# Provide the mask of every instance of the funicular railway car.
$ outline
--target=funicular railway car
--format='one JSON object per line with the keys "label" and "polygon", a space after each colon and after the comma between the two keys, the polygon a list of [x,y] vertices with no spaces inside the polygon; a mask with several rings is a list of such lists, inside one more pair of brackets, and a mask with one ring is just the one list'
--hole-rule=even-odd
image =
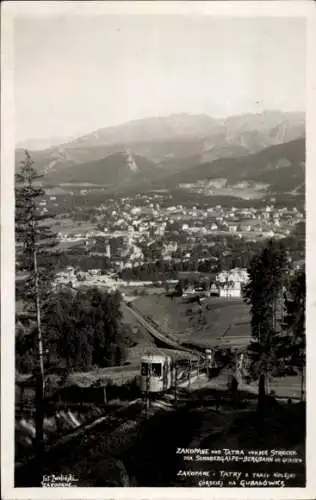
{"label": "funicular railway car", "polygon": [[175,371],[175,367],[172,359],[170,356],[157,354],[146,355],[141,358],[140,388],[143,393],[148,393],[153,394],[162,393],[170,389],[174,385]]}

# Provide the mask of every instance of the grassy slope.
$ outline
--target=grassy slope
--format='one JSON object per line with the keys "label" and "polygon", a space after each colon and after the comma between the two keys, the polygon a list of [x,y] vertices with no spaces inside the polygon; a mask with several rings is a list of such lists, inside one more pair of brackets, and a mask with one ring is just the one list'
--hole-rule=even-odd
{"label": "grassy slope", "polygon": [[226,337],[250,336],[250,323],[249,308],[241,300],[235,299],[223,299],[211,298],[206,300],[201,306],[201,314],[199,305],[185,303],[183,299],[179,298],[172,300],[164,296],[144,296],[137,299],[134,303],[135,307],[145,316],[149,317],[156,322],[159,327],[163,332],[170,333],[183,342],[186,341],[204,344],[210,341],[215,341]]}

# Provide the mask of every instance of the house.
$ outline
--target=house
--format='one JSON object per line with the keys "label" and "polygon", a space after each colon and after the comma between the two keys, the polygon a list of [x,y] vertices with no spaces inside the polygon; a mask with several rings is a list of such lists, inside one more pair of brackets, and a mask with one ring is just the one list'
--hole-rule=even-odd
{"label": "house", "polygon": [[246,269],[239,268],[235,268],[229,271],[223,271],[217,275],[215,282],[219,290],[220,297],[233,298],[241,298],[243,286],[247,283],[248,279],[248,274]]}
{"label": "house", "polygon": [[163,249],[162,253],[164,257],[166,257],[170,256],[177,251],[178,246],[177,242],[170,242],[163,245]]}
{"label": "house", "polygon": [[219,286],[219,295],[220,297],[231,298],[239,298],[242,296],[240,284],[230,281],[226,283]]}
{"label": "house", "polygon": [[142,261],[144,260],[144,256],[142,250],[138,247],[135,245],[133,245],[131,254],[129,256],[129,260],[132,261]]}

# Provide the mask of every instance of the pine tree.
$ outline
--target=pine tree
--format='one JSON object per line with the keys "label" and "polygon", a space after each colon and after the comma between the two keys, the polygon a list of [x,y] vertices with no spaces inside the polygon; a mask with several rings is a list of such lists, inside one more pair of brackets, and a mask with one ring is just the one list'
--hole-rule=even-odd
{"label": "pine tree", "polygon": [[251,360],[251,370],[255,375],[259,377],[259,388],[258,409],[260,410],[263,406],[265,398],[267,379],[277,361],[278,346],[280,342],[278,331],[278,315],[283,287],[287,274],[287,259],[285,250],[277,241],[270,240],[260,253],[254,256],[251,261],[248,270],[249,280],[244,289],[244,298],[247,303],[251,305],[251,317],[252,341],[249,348],[249,356]]}
{"label": "pine tree", "polygon": [[289,361],[293,367],[298,368],[301,374],[301,399],[304,400],[304,381],[306,357],[306,344],[305,321],[306,286],[305,269],[298,269],[291,278],[286,294],[285,303],[286,314],[284,318],[283,327],[286,333],[286,337],[288,341],[288,355]]}
{"label": "pine tree", "polygon": [[56,244],[56,238],[45,221],[48,217],[41,214],[39,203],[45,193],[43,189],[36,184],[40,177],[33,166],[33,161],[29,153],[25,150],[25,158],[21,163],[20,171],[16,175],[15,198],[15,226],[17,250],[16,270],[25,273],[24,293],[25,307],[30,315],[36,318],[36,348],[37,356],[36,383],[36,444],[37,452],[40,457],[43,445],[44,395],[44,349],[43,342],[42,309],[46,302],[51,287],[52,271],[53,262],[50,262],[51,250]]}

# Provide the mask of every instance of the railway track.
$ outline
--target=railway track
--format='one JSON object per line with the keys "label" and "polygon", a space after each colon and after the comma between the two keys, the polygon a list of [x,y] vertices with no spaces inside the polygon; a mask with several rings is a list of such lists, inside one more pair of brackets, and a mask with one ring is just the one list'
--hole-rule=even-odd
{"label": "railway track", "polygon": [[[45,447],[41,463],[42,474],[58,473],[65,464],[74,463],[85,458],[88,449],[98,445],[104,439],[111,439],[111,435],[116,432],[120,432],[120,428],[122,428],[122,434],[126,432],[125,425],[129,420],[131,424],[132,429],[147,418],[146,413],[146,408],[142,398],[137,398],[129,403],[125,406],[97,419],[92,422],[84,424],[73,431],[68,433],[60,438],[55,442]],[[17,487],[32,485],[32,481],[34,477],[34,470],[38,469],[38,462],[36,456],[32,455],[27,461],[16,464],[15,471],[15,483]],[[153,399],[150,403],[150,414],[155,413],[158,411],[171,409],[175,408],[175,402],[174,387],[164,394]],[[179,390],[186,387],[189,383],[186,373],[183,371],[179,374],[177,387]],[[191,381],[197,377],[197,370],[191,374]],[[180,405],[180,401],[178,397],[176,405]]]}
{"label": "railway track", "polygon": [[[55,471],[57,467],[70,460],[72,452],[76,454],[75,459],[78,459],[78,453],[84,453],[86,449],[91,447],[100,439],[100,435],[109,435],[130,419],[135,420],[144,412],[144,405],[141,397],[132,401],[122,408],[119,409],[98,418],[92,422],[84,424],[77,428],[73,431],[66,434],[53,443],[46,445],[44,450],[42,466],[44,470]],[[201,352],[198,348],[189,348],[183,346],[175,340],[166,336],[144,318],[139,312],[125,302],[124,305],[134,316],[137,320],[155,340],[160,342],[165,347],[188,353],[198,357],[199,363],[202,357]],[[37,458],[33,455],[28,458],[26,462],[17,463],[15,470],[16,484],[24,484],[28,482],[32,476],[32,469],[37,465]],[[192,370],[190,376],[192,378],[198,374],[203,365],[200,365],[198,369],[192,372],[193,366],[180,368],[177,379],[177,387],[181,388],[187,385],[189,380],[188,373],[188,369]],[[166,403],[170,405],[170,396],[173,390],[172,388],[164,395],[155,400],[155,405],[159,407],[159,403],[164,404]]]}
{"label": "railway track", "polygon": [[[124,420],[132,415],[134,411],[142,411],[144,406],[142,396],[131,401],[122,408],[116,409],[111,412],[99,417],[91,422],[87,422],[66,433],[55,441],[46,445],[44,451],[46,455],[52,454],[62,446],[70,442],[74,442],[76,439],[80,439],[86,432],[91,431],[91,437],[93,437],[93,431],[99,432],[104,426],[104,430],[111,431],[113,427],[120,425]],[[185,369],[180,369],[178,375],[177,380],[179,388],[185,386],[188,380],[187,374]],[[158,397],[162,400],[172,393],[173,388]],[[197,376],[197,369],[191,372],[191,378]],[[26,464],[22,461],[17,464],[17,468],[21,467]],[[35,459],[35,456],[31,456],[26,460],[29,462]]]}
{"label": "railway track", "polygon": [[[141,414],[145,407],[141,397],[132,401],[124,407],[97,418],[93,421],[82,425],[69,432],[58,439],[53,443],[46,445],[44,450],[45,462],[56,464],[56,458],[61,463],[63,454],[65,460],[69,460],[69,453],[65,454],[65,450],[71,445],[76,451],[92,446],[100,437],[100,433],[109,435],[117,429],[130,418],[134,418]],[[198,347],[184,346],[174,339],[160,332],[153,324],[143,317],[140,312],[129,304],[122,303],[152,338],[160,343],[166,348],[184,352],[192,355],[196,358],[196,362],[180,364],[177,379],[177,385],[179,388],[189,385],[189,380],[198,375],[205,366],[205,358]],[[16,472],[18,476],[25,475],[25,471],[30,470],[36,462],[36,457],[31,455],[26,462],[16,464]],[[162,405],[166,402],[170,404],[170,393],[174,391],[172,389],[163,396],[157,398],[155,402],[159,407],[159,401]]]}
{"label": "railway track", "polygon": [[152,337],[157,341],[164,345],[167,348],[185,352],[195,355],[201,356],[201,353],[199,349],[189,348],[182,345],[174,339],[160,332],[153,324],[143,317],[141,313],[133,306],[124,302],[123,305],[136,319],[140,325],[144,327],[150,335]]}
{"label": "railway track", "polygon": [[[132,304],[123,302],[123,307],[126,307],[130,313],[134,316],[141,326],[143,326],[150,336],[156,341],[160,342],[165,348],[169,348],[188,353],[201,359],[204,359],[202,351],[198,346],[185,346],[172,337],[159,331],[157,327],[149,320],[143,317],[142,313]],[[234,336],[228,335],[232,325],[228,325],[230,326],[225,330],[221,336],[215,339],[215,345],[219,343],[224,346],[230,345],[235,342],[238,344],[249,344],[249,336],[245,335]]]}

